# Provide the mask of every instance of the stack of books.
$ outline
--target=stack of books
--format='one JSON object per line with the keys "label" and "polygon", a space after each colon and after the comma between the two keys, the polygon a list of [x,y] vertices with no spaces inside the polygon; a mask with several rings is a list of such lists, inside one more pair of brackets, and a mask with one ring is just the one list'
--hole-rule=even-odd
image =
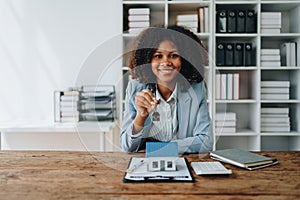
{"label": "stack of books", "polygon": [[278,160],[277,159],[261,155],[247,151],[240,149],[224,149],[222,150],[218,150],[210,152],[210,154],[211,158],[220,161],[234,165],[245,169],[252,170],[258,169],[271,166],[278,164]]}
{"label": "stack of books", "polygon": [[261,33],[272,34],[279,34],[281,29],[281,12],[261,12]]}
{"label": "stack of books", "polygon": [[290,81],[261,81],[261,99],[264,100],[288,100],[290,97]]}
{"label": "stack of books", "polygon": [[79,91],[55,91],[55,107],[56,105],[55,112],[55,121],[58,122],[78,122],[79,120],[80,115],[79,110]]}
{"label": "stack of books", "polygon": [[216,91],[215,89],[216,95],[216,99],[229,100],[238,100],[239,98],[239,84],[240,80],[239,73],[230,73],[226,74],[216,74]]}
{"label": "stack of books", "polygon": [[268,67],[279,67],[281,66],[281,62],[280,51],[279,49],[261,49],[261,66]]}
{"label": "stack of books", "polygon": [[297,66],[297,43],[295,42],[284,42],[286,43],[282,43],[280,47],[281,65],[282,66]]}
{"label": "stack of books", "polygon": [[218,112],[220,113],[216,113],[215,120],[216,124],[215,125],[215,131],[217,135],[220,135],[230,133],[236,133],[236,113],[232,112]]}
{"label": "stack of books", "polygon": [[178,26],[182,26],[187,28],[196,33],[198,32],[198,15],[196,14],[179,14],[181,15],[177,15],[176,19],[176,23]]}
{"label": "stack of books", "polygon": [[128,16],[128,21],[129,33],[134,34],[136,34],[140,32],[144,29],[148,27],[150,27],[150,8],[130,8],[128,11],[129,15]]}
{"label": "stack of books", "polygon": [[290,127],[289,108],[287,107],[268,107],[266,108],[261,108],[261,132],[290,132]]}
{"label": "stack of books", "polygon": [[209,32],[209,8],[207,7],[202,7],[198,8],[198,15],[199,27],[198,32],[202,33],[207,32]]}

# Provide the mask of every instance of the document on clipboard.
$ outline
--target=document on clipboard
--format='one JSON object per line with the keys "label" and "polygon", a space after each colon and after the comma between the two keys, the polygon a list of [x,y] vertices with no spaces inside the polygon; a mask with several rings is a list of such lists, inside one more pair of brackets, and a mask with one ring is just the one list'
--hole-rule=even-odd
{"label": "document on clipboard", "polygon": [[124,183],[133,182],[193,182],[194,178],[190,172],[190,171],[187,164],[187,160],[184,158],[176,158],[175,162],[176,164],[176,170],[170,171],[149,171],[149,163],[151,163],[151,158],[140,158],[132,157],[128,166],[128,168],[124,176],[123,181]]}

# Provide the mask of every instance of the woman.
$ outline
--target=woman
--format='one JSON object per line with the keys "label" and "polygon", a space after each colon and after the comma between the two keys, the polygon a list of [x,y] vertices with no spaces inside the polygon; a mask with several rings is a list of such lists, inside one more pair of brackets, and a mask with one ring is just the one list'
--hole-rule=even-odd
{"label": "woman", "polygon": [[200,39],[190,31],[182,27],[176,26],[172,26],[165,28],[149,28],[145,30],[136,38],[134,50],[130,51],[129,64],[132,80],[129,81],[126,91],[124,116],[121,129],[120,142],[121,148],[128,152],[136,152],[145,147],[145,141],[172,141],[178,143],[178,149],[179,153],[194,153],[198,152],[202,153],[212,150],[213,142],[213,137],[211,129],[211,123],[207,107],[206,90],[202,75],[207,61],[207,53]]}

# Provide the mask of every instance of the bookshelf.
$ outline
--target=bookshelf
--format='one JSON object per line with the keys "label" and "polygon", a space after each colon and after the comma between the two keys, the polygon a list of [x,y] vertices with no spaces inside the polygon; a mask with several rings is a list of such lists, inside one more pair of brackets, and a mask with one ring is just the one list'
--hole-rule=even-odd
{"label": "bookshelf", "polygon": [[[166,0],[154,1],[128,1],[123,1],[123,42],[124,52],[126,52],[126,48],[130,42],[136,35],[127,33],[127,27],[128,9],[145,7],[150,8],[150,27],[158,24],[165,25],[174,24],[176,21],[176,16],[182,14],[197,14],[198,7],[208,7],[209,14],[208,15],[209,24],[208,31],[196,34],[208,45],[209,64],[206,68],[206,75],[205,79],[208,87],[208,100],[209,110],[211,115],[216,144],[214,149],[233,148],[241,148],[246,150],[259,151],[275,151],[300,150],[300,56],[300,27],[298,26],[300,17],[300,2],[293,0],[284,1],[280,0],[234,0],[230,1],[226,0],[213,0],[215,1],[201,0],[184,1],[182,0],[170,1]],[[217,29],[217,12],[221,10],[241,10],[245,11],[250,10],[254,11],[257,19],[254,32],[219,32]],[[251,65],[216,65],[217,44],[221,42],[237,44],[235,43],[251,44],[252,50],[252,61]],[[290,131],[286,132],[263,132],[261,118],[264,117],[261,113],[261,108],[272,108],[274,107],[281,107],[288,108],[289,112],[288,114],[290,126]],[[279,49],[283,43],[292,43],[297,42],[295,57],[299,60],[296,66],[284,66],[274,67],[261,61],[265,59],[263,56],[263,49]],[[216,78],[218,74],[233,74],[235,73],[239,74],[239,99],[222,99],[216,98],[216,93],[219,89],[216,84]],[[289,99],[266,99],[262,98],[262,93],[266,90],[262,88],[261,81],[289,81]],[[231,133],[216,133],[216,113],[221,112],[236,112],[236,131]],[[274,30],[266,32],[261,29],[265,27],[261,21],[262,19],[261,14],[265,12],[280,12],[280,34]],[[124,59],[123,64],[123,72],[124,76],[123,89],[125,90],[127,83],[126,79],[127,75],[126,61]],[[278,26],[276,21],[274,27]]]}

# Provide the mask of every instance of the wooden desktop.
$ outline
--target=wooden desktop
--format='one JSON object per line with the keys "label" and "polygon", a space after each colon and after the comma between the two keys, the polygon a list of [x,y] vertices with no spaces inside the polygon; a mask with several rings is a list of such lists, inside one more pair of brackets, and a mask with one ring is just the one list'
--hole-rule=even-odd
{"label": "wooden desktop", "polygon": [[[131,154],[121,153],[100,153],[57,151],[0,151],[0,198],[9,199],[167,199],[246,199],[300,199],[300,152],[261,152],[260,154],[276,158],[279,160],[279,165],[253,171],[249,171],[225,164],[226,167],[233,170],[233,174],[229,175],[198,176],[192,171],[196,181],[192,183],[123,183],[122,180],[129,161],[131,157],[145,157],[144,153]],[[189,162],[196,161],[212,161],[208,155],[189,154],[185,156]]]}

